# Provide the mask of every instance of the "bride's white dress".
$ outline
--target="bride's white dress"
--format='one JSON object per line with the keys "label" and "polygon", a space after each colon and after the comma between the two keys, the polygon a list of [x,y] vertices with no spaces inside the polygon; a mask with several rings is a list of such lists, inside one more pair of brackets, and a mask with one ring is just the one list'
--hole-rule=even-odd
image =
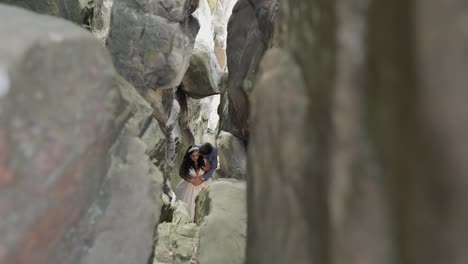
{"label": "bride's white dress", "polygon": [[[195,200],[200,191],[208,185],[210,181],[205,181],[201,184],[197,186],[195,186],[188,182],[184,180],[182,180],[177,184],[176,189],[176,194],[178,198],[178,199],[183,201],[187,204],[192,220],[194,220],[195,210]],[[193,177],[197,175],[196,174],[195,169],[191,168],[189,171],[189,176]],[[198,173],[198,177],[204,175],[204,171],[203,169],[199,169]]]}

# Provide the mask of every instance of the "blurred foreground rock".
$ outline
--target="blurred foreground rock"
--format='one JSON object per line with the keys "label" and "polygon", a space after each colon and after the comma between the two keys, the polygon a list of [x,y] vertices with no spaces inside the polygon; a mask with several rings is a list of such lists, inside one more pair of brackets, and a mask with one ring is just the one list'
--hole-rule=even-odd
{"label": "blurred foreground rock", "polygon": [[113,68],[111,58],[103,46],[87,31],[69,22],[48,16],[44,16],[9,6],[0,5],[0,16],[5,22],[0,27],[0,35],[7,36],[0,46],[0,191],[0,263],[146,263],[152,254],[154,230],[159,218],[163,178],[161,173],[152,163],[146,153],[151,149],[141,137],[150,133],[153,109],[136,93],[134,88],[118,76]]}

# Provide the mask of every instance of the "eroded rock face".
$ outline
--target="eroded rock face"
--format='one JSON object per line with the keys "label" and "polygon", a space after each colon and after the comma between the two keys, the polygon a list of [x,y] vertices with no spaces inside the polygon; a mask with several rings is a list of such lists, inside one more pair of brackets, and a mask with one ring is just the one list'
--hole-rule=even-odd
{"label": "eroded rock face", "polygon": [[56,16],[61,17],[74,22],[78,24],[82,24],[83,20],[82,12],[85,7],[87,7],[88,2],[81,0],[43,0],[39,1],[35,0],[1,0],[0,3],[15,5],[38,13]]}
{"label": "eroded rock face", "polygon": [[109,32],[110,26],[111,11],[114,0],[95,0],[95,3],[93,11],[94,12],[91,25],[91,29],[94,35],[104,43],[105,43],[107,37]]}
{"label": "eroded rock face", "polygon": [[112,8],[112,17],[107,45],[112,55],[114,63],[119,73],[144,94],[146,89],[173,89],[179,85],[188,66],[193,47],[199,28],[198,20],[187,16],[185,20],[178,22],[168,21],[165,17],[151,13],[151,8],[145,10],[145,5],[142,1],[143,7],[135,0],[130,1],[116,0]]}
{"label": "eroded rock face", "polygon": [[217,139],[217,144],[220,163],[221,168],[227,177],[241,180],[245,179],[246,175],[247,157],[247,153],[246,148],[242,140],[225,131],[221,131]]}
{"label": "eroded rock face", "polygon": [[0,25],[0,35],[10,37],[3,39],[0,51],[0,214],[7,217],[0,224],[0,263],[7,263],[123,263],[146,263],[152,252],[154,227],[157,223],[161,206],[162,174],[151,162],[146,153],[150,148],[141,137],[149,133],[153,110],[136,92],[134,88],[117,75],[107,51],[91,33],[69,22],[53,17],[40,15],[21,9],[0,5],[0,16],[8,22]]}
{"label": "eroded rock face", "polygon": [[221,68],[225,71],[227,61],[226,58],[226,52],[227,30],[227,25],[230,17],[232,13],[232,9],[238,0],[220,0],[216,1],[216,5],[213,11],[213,18],[212,25],[214,34],[215,52],[216,57]]}
{"label": "eroded rock face", "polygon": [[222,179],[213,182],[198,195],[195,222],[200,226],[199,235],[199,244],[197,254],[197,259],[198,263],[214,264],[218,263],[241,264],[245,262],[246,228],[247,215],[246,214],[246,182],[232,179]]}
{"label": "eroded rock face", "polygon": [[135,0],[144,12],[166,18],[171,21],[178,22],[183,22],[195,11],[198,6],[200,0]]}
{"label": "eroded rock face", "polygon": [[[79,233],[82,241],[93,241],[92,245],[85,245],[74,249],[77,255],[75,263],[84,263],[89,264],[110,262],[117,263],[143,263],[148,261],[152,255],[154,242],[153,233],[158,222],[162,204],[161,199],[164,181],[163,173],[153,165],[146,153],[147,147],[141,139],[134,135],[121,138],[113,156],[111,166],[106,179],[100,191],[100,197],[92,206],[82,224],[78,229],[73,231]],[[93,232],[85,236],[82,232],[93,228]]]}
{"label": "eroded rock face", "polygon": [[197,20],[190,15],[198,5],[198,1],[146,1],[134,0],[130,1],[116,0],[112,8],[112,17],[107,45],[112,55],[114,63],[119,73],[137,88],[139,92],[152,106],[154,115],[165,138],[156,148],[163,151],[164,157],[153,155],[154,160],[164,172],[165,178],[169,179],[176,157],[176,153],[180,149],[181,135],[182,130],[178,129],[178,119],[180,111],[180,107],[175,95],[175,89],[179,86],[188,67],[196,37],[200,26]]}
{"label": "eroded rock face", "polygon": [[[309,211],[306,215],[294,218],[295,224],[290,224],[291,218],[286,216],[299,214],[301,209],[295,205],[300,202],[308,203],[309,199],[320,193],[317,187],[312,185],[309,181],[315,182],[319,176],[314,174],[314,170],[304,171],[315,163],[316,156],[306,154],[313,146],[308,139],[311,132],[304,127],[309,102],[306,97],[307,93],[306,87],[302,79],[301,72],[289,55],[277,50],[272,50],[266,54],[261,67],[268,69],[268,74],[261,74],[252,95],[252,107],[251,118],[253,126],[249,144],[249,182],[249,219],[259,219],[249,222],[249,228],[254,228],[257,233],[249,232],[249,243],[258,249],[248,249],[248,262],[253,263],[281,263],[290,258],[276,253],[273,248],[294,254],[297,261],[304,264],[311,259],[311,263],[317,263],[315,253],[310,251],[310,247],[319,241],[320,235],[312,235],[308,230],[312,217],[321,214],[320,207],[315,211]],[[295,246],[284,248],[284,241],[296,240]],[[283,226],[268,232],[273,224]],[[281,109],[281,115],[272,115],[277,109]],[[262,248],[270,249],[266,254],[260,253]],[[260,204],[268,206],[262,209]],[[295,196],[298,192],[303,196]],[[283,72],[283,67],[289,70]],[[311,208],[320,204],[313,204]],[[266,223],[269,227],[261,224]],[[254,195],[261,193],[265,195]],[[279,117],[282,121],[278,122]]]}
{"label": "eroded rock face", "polygon": [[158,225],[157,234],[157,240],[156,244],[153,264],[170,264],[174,263],[189,264],[196,259],[196,255],[198,244],[198,234],[199,228],[196,224],[192,223],[192,219],[185,204],[179,200],[174,202],[174,204],[167,204],[171,207],[170,217],[169,221],[165,221]]}
{"label": "eroded rock face", "polygon": [[260,61],[269,44],[273,30],[273,22],[276,17],[278,2],[274,0],[268,0],[258,1],[253,4],[247,0],[239,0],[234,7],[228,26],[227,47],[227,62],[229,70],[228,88],[229,108],[229,125],[220,128],[229,132],[247,142],[249,133],[248,124],[249,109],[248,95],[253,88],[257,70]]}
{"label": "eroded rock face", "polygon": [[[262,70],[252,95],[252,130],[249,146],[249,228],[247,252],[247,264],[286,263],[292,258],[297,263],[347,263],[465,263],[468,255],[463,245],[468,241],[466,222],[468,215],[466,207],[468,185],[467,174],[468,141],[466,136],[468,129],[466,105],[468,76],[461,72],[466,71],[468,63],[463,55],[468,40],[464,24],[459,22],[468,12],[464,1],[453,1],[448,5],[440,1],[303,1],[282,1],[281,28],[289,29],[281,33],[280,50],[267,53],[262,63]],[[288,248],[279,241],[288,241]],[[399,22],[392,23],[397,16]],[[288,95],[282,95],[287,88]]]}
{"label": "eroded rock face", "polygon": [[189,67],[183,79],[183,86],[186,92],[190,97],[198,99],[217,94],[219,94],[219,84],[222,73],[215,56],[213,49],[208,48],[208,46],[199,45],[201,46],[195,47],[194,52],[191,58]]}
{"label": "eroded rock face", "polygon": [[158,227],[158,244],[155,251],[155,258],[153,264],[174,264],[172,263],[189,264],[193,263],[196,257],[196,253],[198,241],[198,228],[195,223],[190,223],[181,225],[177,225],[173,223],[161,223]]}

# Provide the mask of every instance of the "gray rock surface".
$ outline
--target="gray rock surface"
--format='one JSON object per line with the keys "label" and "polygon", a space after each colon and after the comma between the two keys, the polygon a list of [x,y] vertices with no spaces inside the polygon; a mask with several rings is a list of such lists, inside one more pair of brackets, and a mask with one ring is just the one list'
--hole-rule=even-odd
{"label": "gray rock surface", "polygon": [[224,131],[221,131],[218,136],[217,141],[218,152],[221,169],[222,169],[227,178],[233,178],[241,180],[246,178],[247,155],[247,151],[243,142],[243,141],[229,133]]}
{"label": "gray rock surface", "polygon": [[220,128],[231,133],[242,140],[247,141],[249,133],[248,123],[249,109],[249,102],[248,95],[253,88],[259,63],[264,53],[269,46],[273,31],[273,22],[276,17],[278,1],[274,0],[263,0],[253,3],[248,0],[239,0],[235,6],[228,24],[227,47],[227,63],[229,71],[229,76],[227,90],[229,101],[228,107],[229,111],[229,120],[226,127]]}
{"label": "gray rock surface", "polygon": [[171,223],[161,223],[158,227],[158,240],[155,252],[155,258],[153,264],[172,264],[176,263],[181,264],[188,264],[195,263],[196,253],[198,241],[198,227],[193,223],[178,225]]}
{"label": "gray rock surface", "polygon": [[0,3],[15,5],[38,13],[56,16],[61,17],[74,22],[81,25],[83,21],[83,12],[84,8],[88,6],[88,1],[84,0],[24,0],[0,0]]}
{"label": "gray rock surface", "polygon": [[156,236],[157,240],[155,250],[153,264],[194,263],[190,261],[195,259],[198,242],[198,232],[199,228],[193,223],[189,212],[185,204],[179,200],[175,200],[172,205],[170,201],[166,201],[170,208],[169,217],[159,224]]}
{"label": "gray rock surface", "polygon": [[135,0],[139,5],[144,12],[166,18],[171,21],[178,22],[182,22],[186,20],[195,10],[198,6],[199,0]]}
{"label": "gray rock surface", "polygon": [[228,73],[227,73],[225,74],[224,74],[221,80],[220,87],[221,92],[220,97],[220,102],[217,111],[219,118],[219,130],[230,131],[232,131],[229,113],[229,100],[227,90],[228,77]]}
{"label": "gray rock surface", "polygon": [[195,42],[193,53],[190,59],[190,65],[183,79],[183,89],[188,95],[194,98],[201,98],[219,93],[219,88],[218,86],[222,75],[222,71],[219,65],[214,52],[214,46],[212,24],[212,15],[207,0],[201,0],[198,9],[192,14],[196,17],[200,24],[200,29]]}
{"label": "gray rock surface", "polygon": [[125,106],[117,120],[125,120],[125,124],[111,151],[110,166],[99,190],[99,194],[78,225],[67,233],[68,240],[57,247],[57,251],[71,259],[71,263],[89,264],[106,262],[121,263],[144,262],[148,260],[152,254],[154,242],[153,234],[159,219],[162,206],[162,194],[164,182],[163,172],[153,164],[150,158],[152,144],[147,135],[154,135],[160,132],[159,127],[148,125],[148,120],[153,120],[152,109],[144,99],[122,78],[118,77],[117,87],[118,87]]}
{"label": "gray rock surface", "polygon": [[105,43],[109,32],[110,26],[111,11],[113,6],[114,0],[95,0],[95,5],[93,11],[94,12],[91,27],[93,34],[100,40]]}
{"label": "gray rock surface", "polygon": [[247,219],[246,210],[246,182],[232,179],[221,179],[213,182],[198,195],[195,222],[200,226],[199,237],[199,244],[197,254],[197,261],[201,264],[215,264],[219,263],[234,264],[242,264],[245,262],[246,232],[246,223]]}
{"label": "gray rock surface", "polygon": [[[0,4],[0,16],[5,22],[0,25],[0,35],[10,37],[2,39],[0,47],[0,95],[0,171],[2,188],[0,203],[0,215],[9,215],[8,220],[0,222],[0,246],[3,252],[0,257],[1,263],[50,263],[56,253],[53,241],[61,241],[64,230],[68,230],[90,205],[106,172],[109,159],[107,153],[123,123],[114,120],[122,103],[114,82],[115,73],[109,55],[94,37],[83,29],[69,22],[55,17],[39,15],[26,10]],[[28,237],[35,237],[35,242],[29,242]]]}
{"label": "gray rock surface", "polygon": [[227,25],[230,17],[232,13],[232,9],[238,0],[221,0],[217,1],[213,1],[214,8],[213,9],[213,18],[212,23],[214,39],[215,48],[215,54],[217,59],[220,66],[223,71],[226,69],[226,63],[227,29]]}
{"label": "gray rock surface", "polygon": [[153,110],[134,88],[117,75],[108,52],[94,36],[82,28],[62,19],[40,15],[21,9],[0,4],[0,15],[6,22],[0,26],[0,35],[9,37],[2,40],[0,47],[0,165],[0,214],[7,217],[0,222],[0,263],[145,263],[151,256],[153,244],[153,235],[161,207],[162,174],[151,162],[147,154],[149,147],[140,136],[149,133]]}
{"label": "gray rock surface", "polygon": [[410,2],[406,1],[281,1],[281,20],[280,49],[265,55],[260,76],[252,93],[251,134],[249,145],[249,208],[249,227],[246,264],[281,264],[291,262],[304,264],[327,263],[341,264],[406,263],[464,263],[468,261],[467,242],[468,162],[468,118],[467,105],[468,61],[465,55],[468,41],[464,20],[468,11],[466,1],[454,0],[449,3],[435,0]]}
{"label": "gray rock surface", "polygon": [[221,69],[218,63],[213,50],[206,46],[200,45],[199,46],[195,46],[193,54],[190,60],[190,65],[183,79],[184,90],[190,97],[198,99],[213,95],[220,93],[219,84],[222,73]]}
{"label": "gray rock surface", "polygon": [[193,47],[199,28],[199,23],[191,16],[180,22],[172,22],[161,16],[151,13],[134,0],[129,1],[121,0],[115,0],[112,10],[112,17],[107,45],[112,55],[114,63],[119,73],[144,94],[147,89],[161,89],[174,88],[179,85],[188,66]]}
{"label": "gray rock surface", "polygon": [[209,127],[210,121],[216,122],[216,117],[212,115],[214,110],[215,112],[217,108],[216,100],[214,96],[201,99],[194,99],[188,98],[189,112],[190,117],[189,126],[190,130],[191,130],[195,140],[195,143],[198,144],[209,141],[213,144],[215,143],[213,140],[215,136],[216,130],[215,132],[216,127],[212,127],[216,124],[211,124],[213,126]]}
{"label": "gray rock surface", "polygon": [[145,153],[147,146],[138,138],[134,136],[123,139],[120,146],[116,150],[121,156],[114,156],[106,179],[100,193],[101,197],[88,212],[89,217],[82,227],[86,229],[91,227],[95,228],[92,237],[92,246],[86,246],[82,249],[86,252],[79,263],[87,264],[112,262],[113,263],[145,263],[150,258],[154,243],[153,234],[158,221],[162,204],[161,200],[162,188],[164,181],[163,174],[151,163],[149,158]]}
{"label": "gray rock surface", "polygon": [[[252,104],[251,121],[253,125],[248,149],[249,175],[249,203],[254,206],[249,208],[249,217],[257,220],[249,222],[249,227],[257,231],[248,234],[250,244],[256,247],[255,251],[247,247],[248,263],[284,263],[289,262],[292,252],[300,263],[317,263],[315,255],[321,244],[317,244],[320,240],[320,228],[309,223],[310,219],[317,221],[318,216],[323,213],[317,198],[320,194],[319,182],[320,170],[324,168],[319,166],[317,160],[323,153],[308,152],[316,145],[308,138],[312,135],[316,136],[308,126],[304,127],[307,119],[307,110],[310,104],[307,98],[307,91],[303,80],[301,71],[288,54],[277,50],[273,50],[266,54],[261,67],[268,70],[265,74],[260,73],[257,85],[252,94]],[[297,203],[307,204],[308,211],[306,216],[298,215],[302,212]],[[297,241],[294,246],[285,246],[284,241]],[[272,112],[278,113],[277,109],[281,109],[281,114],[272,116]],[[269,252],[260,252],[262,248],[268,248]],[[293,214],[295,225],[290,223]],[[315,245],[313,253],[310,250],[311,245]],[[282,252],[288,252],[288,257],[284,256]],[[260,204],[267,205],[264,209]],[[311,210],[317,206],[317,211]],[[316,231],[318,235],[311,235]],[[309,205],[309,201],[315,203]]]}

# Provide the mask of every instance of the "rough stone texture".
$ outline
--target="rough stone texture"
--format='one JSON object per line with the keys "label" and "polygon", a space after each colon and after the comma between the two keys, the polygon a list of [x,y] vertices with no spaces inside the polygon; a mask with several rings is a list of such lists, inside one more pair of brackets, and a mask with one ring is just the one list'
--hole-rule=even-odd
{"label": "rough stone texture", "polygon": [[229,116],[229,100],[227,92],[228,72],[224,74],[221,80],[220,87],[221,92],[220,97],[220,102],[217,111],[217,113],[219,117],[219,130],[231,131],[232,129],[230,128],[231,124]]}
{"label": "rough stone texture", "polygon": [[200,0],[135,0],[144,12],[166,18],[171,21],[178,22],[182,22],[186,20],[196,9]]}
{"label": "rough stone texture", "polygon": [[166,155],[166,135],[162,131],[156,119],[152,118],[147,121],[147,129],[142,133],[140,137],[148,148],[146,151],[147,155],[151,158],[153,162],[157,167],[162,168],[165,161]]}
{"label": "rough stone texture", "polygon": [[190,120],[189,125],[191,131],[194,136],[195,142],[196,144],[200,144],[204,142],[209,142],[215,145],[216,123],[217,116],[213,114],[213,111],[216,111],[218,106],[216,98],[213,96],[197,100],[188,98]]}
{"label": "rough stone texture", "polygon": [[247,151],[243,141],[229,133],[224,131],[221,131],[218,136],[217,141],[218,152],[221,169],[228,178],[245,179],[246,175],[247,157]]}
{"label": "rough stone texture", "polygon": [[464,247],[468,240],[467,180],[468,134],[466,103],[468,77],[466,73],[468,62],[464,54],[468,38],[464,19],[468,13],[466,3],[460,0],[442,1],[391,1],[310,1],[282,1],[280,49],[268,53],[263,60],[260,75],[252,95],[252,132],[249,144],[248,197],[249,226],[247,252],[247,263],[286,263],[292,259],[297,263],[369,264],[374,263],[464,263],[468,261],[468,254]]}
{"label": "rough stone texture", "polygon": [[186,93],[193,98],[198,99],[217,94],[219,94],[219,84],[222,73],[212,49],[205,46],[196,47],[190,60],[190,65],[183,79],[183,86]]}
{"label": "rough stone texture", "polygon": [[227,178],[227,176],[225,172],[220,168],[216,169],[212,175],[212,179],[214,180],[222,178]]}
{"label": "rough stone texture", "polygon": [[199,228],[193,223],[191,223],[192,219],[185,204],[179,200],[176,200],[171,206],[170,217],[162,223],[158,225],[157,235],[156,233],[157,241],[155,251],[153,264],[192,263],[191,260],[195,259],[198,242],[198,232]]}
{"label": "rough stone texture", "polygon": [[200,23],[200,29],[196,39],[195,46],[190,61],[190,65],[183,79],[183,89],[188,95],[194,98],[201,98],[219,93],[219,83],[222,76],[222,71],[217,61],[214,51],[214,46],[212,26],[212,15],[207,0],[201,0],[198,8],[193,15]]}
{"label": "rough stone texture", "polygon": [[[154,115],[165,138],[163,143],[155,148],[165,151],[164,158],[153,156],[157,164],[164,172],[166,180],[170,179],[170,174],[177,158],[177,152],[180,148],[180,136],[176,129],[180,106],[175,97],[175,88],[179,86],[188,67],[191,54],[199,28],[199,22],[190,15],[198,5],[198,1],[146,1],[134,0],[130,1],[116,0],[112,8],[111,26],[107,43],[117,69],[121,75],[133,84],[154,109]],[[183,14],[184,19],[179,21],[176,17]],[[162,13],[162,7],[166,7],[166,13]],[[172,18],[177,21],[171,21],[166,18]]]}
{"label": "rough stone texture", "polygon": [[173,213],[172,220],[171,222],[176,224],[179,225],[183,224],[187,224],[191,222],[191,216],[185,204],[179,200],[178,199],[175,203],[175,209]]}
{"label": "rough stone texture", "polygon": [[[164,15],[159,12],[163,9],[157,9],[163,1],[146,2],[122,1],[116,1],[113,7],[113,16],[112,23],[115,27],[116,32],[110,31],[108,44],[120,73],[135,86],[154,109],[154,115],[162,132],[145,136],[148,140],[153,136],[155,146],[150,154],[155,164],[163,170],[166,178],[171,180],[171,185],[175,186],[180,179],[178,175],[178,167],[186,149],[189,145],[206,141],[213,142],[217,131],[217,121],[206,122],[217,118],[213,115],[212,97],[199,101],[186,98],[186,93],[198,98],[218,93],[218,85],[221,75],[213,51],[213,39],[211,29],[211,16],[207,1],[203,0],[195,15],[199,18],[202,26],[198,35],[196,48],[203,53],[195,52],[192,61],[201,56],[207,55],[210,59],[199,64],[193,64],[195,68],[199,66],[210,72],[188,71],[183,83],[192,86],[187,90],[183,84],[178,88],[176,93],[171,88],[179,86],[182,77],[188,65],[184,64],[191,54],[194,43],[195,35],[198,31],[198,21],[192,17],[188,17],[180,23],[170,22],[163,18],[168,16],[170,12]],[[161,85],[154,85],[159,77],[169,79]],[[200,83],[199,80],[191,81],[202,76],[209,76]],[[127,28],[120,26],[124,21]],[[181,1],[171,3],[179,5]],[[136,22],[128,24],[126,20]],[[194,0],[191,4],[199,3]],[[213,103],[217,106],[217,100]],[[190,92],[193,87],[194,93]],[[174,55],[176,59],[170,58]]]}
{"label": "rough stone texture", "polygon": [[144,140],[152,146],[149,150],[149,154],[155,165],[163,171],[166,180],[165,184],[168,188],[172,185],[169,183],[174,166],[178,164],[176,159],[180,156],[181,142],[183,139],[178,121],[181,109],[180,103],[176,100],[174,91],[171,89],[161,89],[155,90],[149,89],[147,91],[145,99],[149,102],[153,110],[153,115],[156,120],[152,120],[148,125],[157,129],[149,130],[150,134],[143,135]]}
{"label": "rough stone texture", "polygon": [[86,1],[82,0],[18,0],[0,0],[0,3],[15,5],[38,13],[51,15],[58,16],[77,23],[82,24],[83,20],[82,11],[87,5]]}
{"label": "rough stone texture", "polygon": [[232,13],[232,9],[238,0],[218,0],[216,4],[214,11],[212,23],[214,38],[215,50],[215,54],[219,64],[222,70],[226,70],[226,49],[227,29],[227,25],[230,17]]}
{"label": "rough stone texture", "polygon": [[161,223],[158,227],[158,243],[155,250],[155,258],[153,264],[189,264],[194,263],[197,248],[198,238],[198,227],[193,223],[179,225],[172,223]]}
{"label": "rough stone texture", "polygon": [[[109,262],[114,263],[145,263],[150,259],[154,243],[153,236],[154,230],[158,222],[162,203],[161,198],[164,179],[163,174],[151,163],[149,158],[145,153],[147,146],[138,138],[134,136],[122,139],[122,145],[116,151],[120,157],[115,157],[108,173],[109,177],[106,181],[100,194],[101,198],[88,210],[88,219],[82,224],[84,229],[94,228],[92,244],[79,249],[85,252],[81,262],[75,261],[74,263],[84,263],[88,264]],[[88,236],[80,239],[87,240]]]}
{"label": "rough stone texture", "polygon": [[208,142],[214,145],[216,144],[216,137],[218,133],[219,129],[219,122],[220,118],[218,114],[218,110],[220,102],[220,95],[216,95],[214,96],[213,96],[209,103],[210,105],[206,129],[204,133],[202,135],[200,143],[201,142]]}
{"label": "rough stone texture", "polygon": [[[324,211],[319,199],[321,193],[319,175],[316,175],[320,169],[320,156],[311,152],[314,145],[311,136],[319,136],[309,129],[306,122],[308,108],[310,104],[307,98],[306,86],[302,78],[300,69],[284,51],[274,50],[266,54],[263,63],[268,69],[268,74],[260,75],[257,85],[252,95],[252,107],[251,118],[253,126],[248,150],[249,162],[248,180],[249,194],[249,244],[253,249],[247,248],[248,263],[287,263],[293,255],[296,263],[319,263],[320,253],[317,248],[325,247],[324,242],[320,240],[321,229],[320,222],[316,219],[322,216]],[[301,211],[302,204],[306,204],[309,211]],[[284,241],[294,241],[294,245],[289,242],[285,245]]]}
{"label": "rough stone texture", "polygon": [[110,58],[103,47],[86,31],[60,19],[38,15],[16,8],[0,5],[0,15],[6,22],[0,28],[0,34],[5,37],[0,48],[0,58],[3,78],[0,119],[0,160],[1,190],[0,209],[1,215],[8,216],[0,225],[1,248],[0,263],[46,263],[54,252],[53,248],[66,230],[87,210],[106,171],[108,158],[106,153],[115,137],[120,123],[112,121],[117,114],[119,98],[118,92],[113,86],[114,72]]}
{"label": "rough stone texture", "polygon": [[138,89],[146,98],[147,89],[157,89],[174,88],[179,85],[188,66],[194,43],[199,27],[198,21],[191,16],[181,22],[172,22],[163,17],[144,11],[137,1],[115,0],[112,10],[111,25],[107,45],[112,55],[114,63],[119,73]]}
{"label": "rough stone texture", "polygon": [[195,221],[200,226],[199,237],[199,244],[197,254],[197,263],[204,264],[215,264],[219,263],[234,264],[243,264],[245,260],[246,230],[246,223],[247,219],[246,212],[246,185],[244,181],[239,181],[232,179],[215,180],[205,189],[198,195]]}
{"label": "rough stone texture", "polygon": [[239,0],[235,6],[228,24],[227,49],[227,61],[229,72],[228,86],[227,90],[229,101],[228,107],[229,111],[229,126],[220,128],[229,132],[247,142],[249,134],[248,128],[249,104],[248,94],[251,92],[259,63],[264,53],[268,46],[273,30],[273,21],[276,16],[276,11],[278,3],[276,0],[263,0],[253,3],[248,0]]}
{"label": "rough stone texture", "polygon": [[112,6],[115,0],[95,0],[95,6],[93,10],[94,13],[91,26],[91,30],[96,37],[105,43],[109,32],[110,26],[110,21]]}
{"label": "rough stone texture", "polygon": [[162,132],[167,135],[170,135],[177,123],[180,110],[180,106],[176,98],[175,92],[171,89],[165,89],[153,90],[151,89],[146,92],[146,96],[145,98],[150,104],[153,109],[153,114],[158,122]]}
{"label": "rough stone texture", "polygon": [[145,153],[148,146],[138,137],[147,133],[149,121],[152,117],[152,109],[136,92],[133,87],[117,76],[110,57],[103,46],[89,32],[61,19],[38,15],[21,9],[0,5],[0,16],[9,22],[0,26],[0,35],[10,37],[3,39],[0,51],[0,214],[7,217],[0,222],[0,263],[143,263],[152,256],[153,234],[161,206],[162,174],[154,167]]}

